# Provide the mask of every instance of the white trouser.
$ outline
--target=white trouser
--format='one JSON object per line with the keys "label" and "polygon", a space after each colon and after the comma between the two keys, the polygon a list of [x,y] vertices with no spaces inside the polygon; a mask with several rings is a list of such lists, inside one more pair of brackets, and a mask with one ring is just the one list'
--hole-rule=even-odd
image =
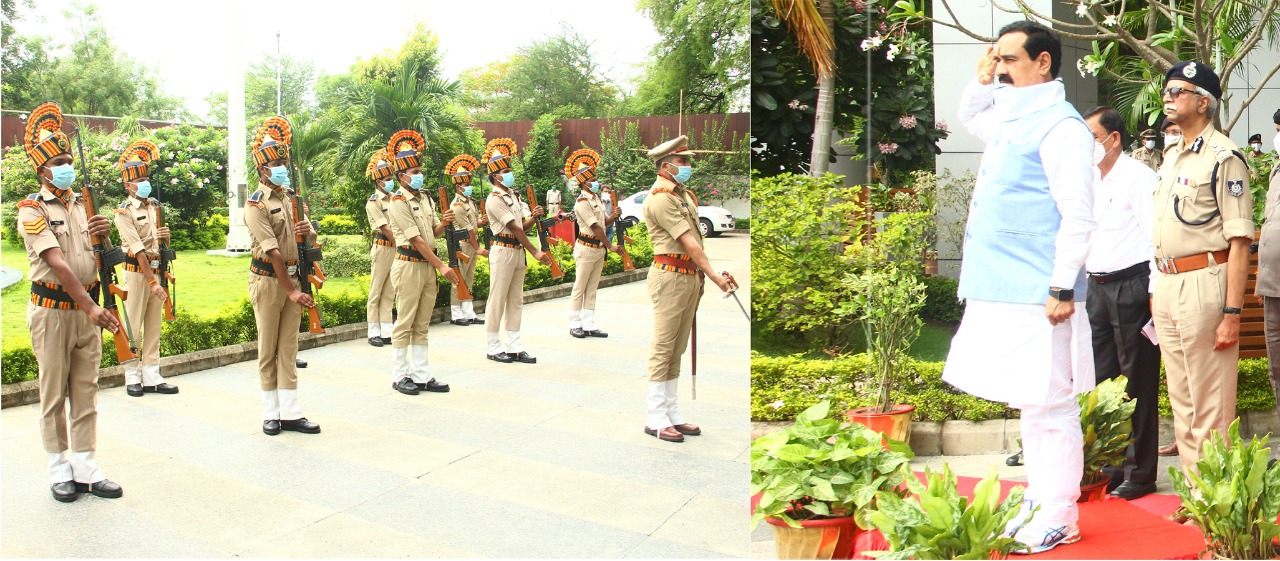
{"label": "white trouser", "polygon": [[672,425],[684,425],[686,422],[679,410],[678,406],[677,397],[678,384],[679,378],[674,378],[663,382],[665,385],[666,410],[667,416]]}
{"label": "white trouser", "polygon": [[383,323],[380,323],[380,336],[384,338],[390,338],[394,327],[394,324],[391,322],[387,322]]}
{"label": "white trouser", "polygon": [[280,420],[280,404],[278,390],[263,390],[263,420]]}
{"label": "white trouser", "polygon": [[583,327],[582,312],[581,310],[570,310],[569,315],[569,327],[572,331],[572,329],[581,328]]}
{"label": "white trouser", "polygon": [[487,337],[487,355],[496,355],[503,352],[502,342],[499,333],[486,331]]}
{"label": "white trouser", "polygon": [[[99,468],[94,457],[94,451],[83,451],[81,452],[69,452],[70,466],[74,474],[74,480],[79,483],[92,484],[106,479]],[[66,481],[65,478],[60,481]]]}
{"label": "white trouser", "polygon": [[410,377],[415,384],[425,384],[430,378],[428,371],[427,345],[409,345],[411,357],[410,362]]}
{"label": "white trouser", "polygon": [[465,319],[477,319],[478,317],[474,310],[473,301],[468,300],[461,302],[462,309]]}
{"label": "white trouser", "polygon": [[303,417],[296,389],[278,389],[279,400],[280,406],[279,410],[280,420],[296,420]]}
{"label": "white trouser", "polygon": [[583,309],[581,312],[581,318],[582,328],[586,331],[593,331],[597,329],[595,321],[595,311],[590,309]]}
{"label": "white trouser", "polygon": [[367,337],[369,338],[380,337],[380,330],[378,322],[368,322],[367,327]]}
{"label": "white trouser", "polygon": [[138,361],[132,361],[124,365],[125,371],[126,385],[130,385],[139,384],[145,386],[156,386],[164,381],[159,372],[159,364],[140,365]]}
{"label": "white trouser", "polygon": [[518,354],[524,350],[521,343],[520,331],[507,331],[507,343],[508,353],[513,355]]}
{"label": "white trouser", "polygon": [[457,305],[452,305],[450,309],[451,309],[451,320],[467,319],[461,304]]}
{"label": "white trouser", "polygon": [[393,383],[397,382],[406,377],[410,376],[410,366],[408,357],[409,347],[392,347],[392,360],[391,379]]}
{"label": "white trouser", "polygon": [[674,403],[674,395],[668,398],[668,381],[650,381],[646,400],[648,408],[646,419],[646,427],[652,430],[661,430],[673,426],[673,422],[669,417],[669,403]]}
{"label": "white trouser", "polygon": [[50,483],[54,484],[73,480],[73,471],[71,463],[67,460],[63,452],[57,453],[48,453],[48,464]]}

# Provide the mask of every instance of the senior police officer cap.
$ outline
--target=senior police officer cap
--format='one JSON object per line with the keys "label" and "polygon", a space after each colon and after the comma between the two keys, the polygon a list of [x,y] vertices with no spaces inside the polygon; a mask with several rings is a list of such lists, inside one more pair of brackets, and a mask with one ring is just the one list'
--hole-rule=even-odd
{"label": "senior police officer cap", "polygon": [[1157,135],[1156,130],[1148,128],[1143,131],[1140,136],[1144,138],[1155,138]]}
{"label": "senior police officer cap", "polygon": [[1207,65],[1194,61],[1184,61],[1173,65],[1165,75],[1165,86],[1171,80],[1184,80],[1200,87],[1207,91],[1217,99],[1221,99],[1222,92],[1220,80],[1216,73]]}
{"label": "senior police officer cap", "polygon": [[677,155],[690,156],[695,154],[695,152],[687,149],[687,143],[688,139],[686,135],[682,135],[674,139],[665,142],[649,150],[647,154],[649,158],[655,162],[671,155]]}

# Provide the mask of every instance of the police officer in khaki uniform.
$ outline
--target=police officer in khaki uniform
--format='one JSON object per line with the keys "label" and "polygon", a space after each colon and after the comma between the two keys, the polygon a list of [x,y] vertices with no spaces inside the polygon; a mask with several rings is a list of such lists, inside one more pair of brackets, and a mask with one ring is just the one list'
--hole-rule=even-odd
{"label": "police officer in khaki uniform", "polygon": [[1140,139],[1141,145],[1131,153],[1130,157],[1142,163],[1154,171],[1158,171],[1163,161],[1163,154],[1158,146],[1157,140],[1157,135],[1154,129],[1147,129],[1142,131]]}
{"label": "police officer in khaki uniform", "polygon": [[[526,250],[536,259],[549,265],[552,257],[534,246],[525,233],[543,213],[542,207],[531,201],[532,207],[526,215],[516,190],[512,189],[514,178],[510,160],[516,153],[516,144],[509,138],[499,138],[489,141],[483,159],[493,188],[486,201],[487,218],[493,232],[493,244],[490,250],[490,289],[486,309],[489,321],[486,326],[488,359],[506,363],[514,362],[535,363],[537,359],[522,349],[520,334],[524,280],[527,269],[524,254]],[[506,351],[501,340],[500,331],[504,326],[507,332]]]}
{"label": "police officer in khaki uniform", "polygon": [[576,240],[574,249],[575,269],[575,282],[571,294],[570,335],[576,338],[595,337],[607,338],[608,334],[598,329],[595,320],[596,294],[608,252],[618,252],[619,248],[610,241],[605,232],[605,228],[613,223],[613,218],[607,216],[599,195],[601,187],[596,179],[595,170],[599,163],[599,154],[589,149],[580,149],[571,154],[566,162],[565,175],[571,177],[571,183],[581,187],[572,212],[575,218]]}
{"label": "police officer in khaki uniform", "polygon": [[438,292],[437,271],[452,282],[457,282],[459,275],[435,254],[435,238],[453,218],[453,212],[446,210],[442,222],[436,218],[431,202],[430,192],[422,190],[424,179],[421,170],[420,158],[426,142],[421,134],[413,130],[401,130],[391,137],[387,149],[388,154],[392,154],[395,177],[401,187],[392,198],[389,214],[389,223],[398,245],[391,275],[400,311],[392,336],[393,363],[392,368],[392,388],[407,395],[416,395],[421,391],[447,393],[450,387],[429,376],[428,356],[428,329]]}
{"label": "police officer in khaki uniform", "polygon": [[90,492],[98,497],[115,498],[122,496],[122,487],[106,479],[95,460],[98,375],[102,345],[99,330],[104,328],[123,338],[126,334],[118,319],[95,302],[88,292],[99,289],[90,235],[107,236],[110,232],[110,222],[100,214],[89,220],[79,196],[71,190],[76,174],[66,135],[60,131],[63,119],[58,104],[47,101],[28,114],[24,135],[25,150],[39,178],[41,190],[18,202],[17,227],[25,246],[30,267],[31,296],[27,311],[27,322],[38,367],[41,436],[47,456],[52,495],[58,502],[76,501],[79,492]]}
{"label": "police officer in khaki uniform", "polygon": [[371,247],[371,283],[367,303],[367,330],[369,345],[379,347],[391,343],[392,326],[392,311],[395,292],[389,277],[395,253],[396,244],[387,217],[391,198],[395,185],[391,164],[392,156],[388,155],[385,149],[379,149],[371,158],[365,174],[374,183],[375,193],[370,196],[365,205],[366,214],[373,236],[373,243]]}
{"label": "police officer in khaki uniform", "polygon": [[249,278],[249,292],[258,332],[258,366],[264,403],[263,433],[276,436],[282,429],[312,434],[320,433],[320,426],[303,417],[297,393],[298,382],[296,360],[302,306],[315,307],[311,296],[301,292],[297,274],[298,248],[294,236],[304,236],[311,244],[315,239],[310,223],[302,217],[295,218],[292,202],[287,191],[289,151],[291,132],[288,122],[279,116],[268,118],[257,133],[251,150],[259,176],[259,187],[250,195],[244,210],[244,218],[252,239],[252,259]]}
{"label": "police officer in khaki uniform", "polygon": [[[552,188],[547,191],[546,197],[547,203],[547,211],[552,217],[559,215],[561,210],[562,194],[558,188]],[[567,179],[565,183],[569,183]]]}
{"label": "police officer in khaki uniform", "polygon": [[[446,165],[445,172],[450,176],[455,193],[450,206],[454,214],[454,227],[466,230],[469,236],[460,246],[467,259],[461,262],[459,267],[461,276],[466,285],[474,289],[474,273],[476,265],[476,255],[488,257],[489,251],[479,247],[477,230],[487,224],[487,217],[480,216],[478,202],[473,198],[472,171],[479,166],[479,161],[471,155],[463,154],[455,157]],[[459,300],[458,285],[452,285],[451,290],[451,323],[462,326],[471,325],[481,325],[485,323],[484,319],[479,319],[474,310],[473,300]]]}
{"label": "police officer in khaki uniform", "polygon": [[644,432],[665,441],[683,442],[685,435],[701,435],[700,427],[686,422],[678,408],[677,385],[682,355],[688,343],[696,310],[703,291],[703,277],[708,276],[721,291],[729,292],[736,288],[728,275],[705,274],[713,269],[703,249],[703,241],[698,225],[696,197],[684,186],[692,174],[692,151],[687,149],[687,136],[681,135],[650,150],[647,156],[655,162],[657,178],[641,210],[653,245],[654,259],[648,277],[648,290],[653,303],[654,329],[649,366],[648,412]]}
{"label": "police officer in khaki uniform", "polygon": [[1158,177],[1153,238],[1158,273],[1154,288],[1153,315],[1168,380],[1168,391],[1174,415],[1174,431],[1184,470],[1192,470],[1211,429],[1224,434],[1236,413],[1240,318],[1248,272],[1249,248],[1254,230],[1248,168],[1243,155],[1228,137],[1213,128],[1212,120],[1219,107],[1221,84],[1211,67],[1198,62],[1179,62],[1167,72],[1162,93],[1167,117],[1181,128],[1182,142],[1167,147]]}
{"label": "police officer in khaki uniform", "polygon": [[165,303],[168,299],[168,293],[159,281],[159,239],[168,240],[169,232],[167,227],[156,228],[158,201],[150,198],[149,167],[159,155],[159,149],[150,141],[140,140],[129,145],[123,153],[119,163],[128,197],[115,211],[115,224],[126,256],[124,266],[125,289],[131,297],[125,300],[124,305],[134,331],[131,338],[135,342],[141,341],[140,361],[125,363],[126,393],[138,398],[146,393],[175,394],[180,390],[175,386],[164,382],[159,371],[159,339]]}

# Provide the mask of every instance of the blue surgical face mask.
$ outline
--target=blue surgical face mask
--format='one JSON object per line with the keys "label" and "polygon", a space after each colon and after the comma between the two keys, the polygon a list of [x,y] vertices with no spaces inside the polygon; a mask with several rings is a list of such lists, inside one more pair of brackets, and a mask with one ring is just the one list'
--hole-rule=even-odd
{"label": "blue surgical face mask", "polygon": [[469,185],[467,185],[463,187],[463,192],[464,196],[468,197],[472,196],[473,190],[473,186]]}
{"label": "blue surgical face mask", "polygon": [[590,190],[594,193],[600,193],[601,187],[598,182],[593,181],[589,185]]}
{"label": "blue surgical face mask", "polygon": [[151,186],[148,180],[144,180],[135,183],[136,189],[136,195],[141,198],[147,198],[151,193]]}
{"label": "blue surgical face mask", "polygon": [[270,182],[277,186],[284,186],[288,184],[288,172],[285,166],[268,167],[271,174],[269,178]]}
{"label": "blue surgical face mask", "polygon": [[682,184],[686,182],[690,179],[692,172],[692,166],[677,166],[677,172],[674,177],[675,181]]}
{"label": "blue surgical face mask", "polygon": [[383,182],[382,186],[385,191],[392,191],[394,188],[394,179],[388,179]]}
{"label": "blue surgical face mask", "polygon": [[419,174],[410,175],[410,183],[409,187],[414,190],[420,190],[422,187],[424,179],[423,175],[420,172]]}
{"label": "blue surgical face mask", "polygon": [[70,163],[49,168],[52,173],[52,183],[59,189],[68,189],[76,179],[76,172],[74,168]]}
{"label": "blue surgical face mask", "polygon": [[512,172],[504,172],[502,176],[501,182],[504,187],[510,188],[514,183],[514,176]]}

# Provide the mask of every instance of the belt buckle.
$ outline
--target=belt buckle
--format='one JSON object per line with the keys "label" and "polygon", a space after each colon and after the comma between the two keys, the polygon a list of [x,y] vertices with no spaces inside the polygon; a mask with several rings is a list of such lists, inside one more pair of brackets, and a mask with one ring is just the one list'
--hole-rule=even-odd
{"label": "belt buckle", "polygon": [[287,268],[287,272],[289,276],[292,276],[296,274],[298,267],[297,265],[288,265]]}
{"label": "belt buckle", "polygon": [[159,269],[160,267],[160,261],[158,260],[150,260],[150,265],[153,270],[155,269]]}
{"label": "belt buckle", "polygon": [[1157,267],[1162,273],[1169,274],[1178,274],[1174,258],[1159,258],[1157,261]]}

